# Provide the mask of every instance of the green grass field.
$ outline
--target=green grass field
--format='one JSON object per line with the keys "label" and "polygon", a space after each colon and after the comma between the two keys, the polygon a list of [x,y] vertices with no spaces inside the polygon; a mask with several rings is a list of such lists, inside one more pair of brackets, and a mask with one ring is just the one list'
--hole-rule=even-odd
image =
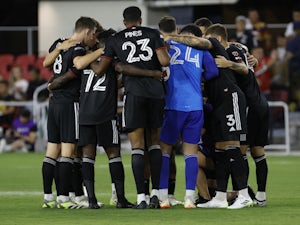
{"label": "green grass field", "polygon": [[[106,204],[102,209],[96,210],[83,209],[79,210],[42,209],[41,205],[43,197],[42,192],[42,186],[41,167],[44,154],[40,153],[24,154],[21,153],[17,154],[7,153],[0,155],[0,225],[7,225],[13,224],[24,225],[64,225],[75,224],[79,225],[104,224],[109,224],[113,225],[118,224],[147,224],[156,225],[179,224],[228,225],[226,224],[235,225],[293,225],[300,224],[300,180],[298,175],[300,167],[300,157],[290,156],[268,156],[269,171],[268,188],[268,206],[263,208],[256,207],[238,210],[216,209],[195,209],[185,210],[181,205],[170,209],[160,210],[149,210],[116,209],[108,204],[111,194],[111,187],[106,156],[102,154],[98,155],[96,166],[96,187],[98,199]],[[136,198],[135,186],[130,165],[130,155],[123,155],[123,159],[126,176],[126,194],[128,199],[134,202]],[[176,197],[182,200],[184,195],[184,162],[182,156],[176,156],[177,170]],[[250,185],[256,190],[254,163],[250,160]]]}

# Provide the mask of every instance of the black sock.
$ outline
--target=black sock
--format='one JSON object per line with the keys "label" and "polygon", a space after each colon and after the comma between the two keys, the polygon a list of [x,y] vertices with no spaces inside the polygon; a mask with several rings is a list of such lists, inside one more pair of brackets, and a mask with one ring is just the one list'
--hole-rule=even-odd
{"label": "black sock", "polygon": [[59,164],[60,160],[60,156],[57,160],[57,161],[54,171],[54,177],[56,189],[57,195],[58,196],[60,195],[60,191],[59,178],[59,170],[60,162]]}
{"label": "black sock", "polygon": [[256,175],[258,191],[263,192],[265,192],[266,188],[267,177],[268,173],[268,168],[265,155],[263,155],[259,157],[254,157],[254,159],[256,166]]}
{"label": "black sock", "polygon": [[224,192],[228,191],[227,190],[228,181],[229,177],[230,169],[230,163],[228,155],[228,152],[229,151],[216,149],[215,152],[215,165],[216,175],[217,187],[217,191]]}
{"label": "black sock", "polygon": [[[244,164],[246,171],[246,180],[248,184],[249,170],[249,166],[247,158],[247,155],[246,154],[242,154],[244,160]],[[238,187],[237,181],[236,180],[234,176],[232,176],[232,184],[233,190],[239,190]]]}
{"label": "black sock", "polygon": [[59,173],[59,183],[60,195],[67,196],[69,196],[69,192],[72,188],[72,177],[73,159],[71,158],[65,157],[61,157],[60,159],[58,171]]}
{"label": "black sock", "polygon": [[52,158],[48,157],[45,157],[43,161],[42,169],[43,183],[44,193],[47,194],[51,194],[52,192],[52,185],[54,177],[55,172],[56,160]]}
{"label": "black sock", "polygon": [[82,160],[82,173],[83,181],[85,185],[89,199],[90,200],[92,200],[96,198],[95,193],[95,189],[94,185],[95,175],[94,168],[95,160],[93,159],[88,158],[84,157]]}
{"label": "black sock", "polygon": [[145,195],[150,195],[150,187],[149,189],[150,185],[149,187],[150,183],[149,185],[150,180],[148,179],[144,179],[144,183]]}
{"label": "black sock", "polygon": [[241,190],[247,187],[246,168],[245,162],[242,154],[239,148],[238,147],[234,147],[232,148],[227,150],[229,154],[231,172],[232,180],[234,180],[235,186],[235,190]]}
{"label": "black sock", "polygon": [[144,169],[145,165],[144,156],[144,150],[142,149],[132,149],[132,168],[135,181],[136,184],[137,194],[140,194],[145,193],[144,188]]}
{"label": "black sock", "polygon": [[109,166],[110,172],[112,179],[114,182],[118,200],[120,202],[125,201],[124,184],[124,170],[121,157],[120,156],[115,158],[109,159]]}
{"label": "black sock", "polygon": [[176,182],[176,179],[172,178],[169,179],[168,192],[169,195],[174,195]]}
{"label": "black sock", "polygon": [[152,189],[159,189],[160,180],[160,176],[162,161],[162,153],[159,145],[153,145],[148,148],[149,153],[150,165],[151,177],[152,185]]}
{"label": "black sock", "polygon": [[244,154],[242,155],[243,157],[246,169],[246,178],[248,184],[249,172],[249,165],[248,161],[247,154]]}
{"label": "black sock", "polygon": [[83,188],[82,168],[82,162],[81,158],[76,158],[74,159],[73,170],[72,183],[73,189],[75,193],[75,196],[80,196],[84,195]]}

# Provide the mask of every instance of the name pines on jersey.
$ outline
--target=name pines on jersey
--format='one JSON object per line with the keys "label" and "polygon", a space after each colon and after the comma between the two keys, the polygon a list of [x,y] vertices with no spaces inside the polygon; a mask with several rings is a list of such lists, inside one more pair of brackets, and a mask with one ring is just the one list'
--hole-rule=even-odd
{"label": "name pines on jersey", "polygon": [[140,30],[133,30],[135,31],[126,32],[125,34],[125,38],[135,37],[142,36],[142,31]]}

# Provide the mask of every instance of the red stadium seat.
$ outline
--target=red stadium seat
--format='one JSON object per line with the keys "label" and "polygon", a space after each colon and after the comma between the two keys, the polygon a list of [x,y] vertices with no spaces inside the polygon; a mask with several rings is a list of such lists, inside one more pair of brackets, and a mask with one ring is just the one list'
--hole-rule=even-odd
{"label": "red stadium seat", "polygon": [[24,74],[24,78],[27,79],[28,79],[29,75],[29,68],[33,66],[35,66],[36,56],[34,55],[24,54],[20,54],[22,55],[17,56],[15,61],[15,65],[16,64],[22,67]]}
{"label": "red stadium seat", "polygon": [[43,66],[43,62],[45,58],[44,56],[39,56],[41,57],[37,57],[35,65],[38,69],[39,68],[41,76],[42,77],[47,80],[51,77],[53,73],[52,69],[48,68]]}
{"label": "red stadium seat", "polygon": [[0,54],[0,75],[2,75],[4,79],[8,80],[7,79],[9,78],[9,74],[10,70],[13,65],[15,60],[15,56],[12,54]]}

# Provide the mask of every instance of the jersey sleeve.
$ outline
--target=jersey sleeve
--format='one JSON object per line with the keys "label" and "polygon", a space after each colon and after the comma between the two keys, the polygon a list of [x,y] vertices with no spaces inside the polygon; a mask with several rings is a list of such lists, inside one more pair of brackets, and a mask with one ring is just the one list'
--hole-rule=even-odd
{"label": "jersey sleeve", "polygon": [[203,76],[205,80],[209,80],[218,76],[219,72],[219,71],[216,64],[214,59],[212,55],[206,50],[204,50],[203,53],[203,65],[204,71]]}
{"label": "jersey sleeve", "polygon": [[156,50],[159,50],[160,48],[164,48],[166,47],[165,44],[162,34],[159,34],[161,33],[157,30],[154,30],[154,46]]}
{"label": "jersey sleeve", "polygon": [[104,51],[102,55],[101,54],[101,58],[104,57],[102,58],[107,58],[114,59],[114,58],[116,55],[114,51],[114,44],[113,46],[114,41],[113,40],[114,36],[113,36],[109,38],[108,39],[106,42]]}
{"label": "jersey sleeve", "polygon": [[30,132],[37,132],[37,126],[35,124],[30,128]]}
{"label": "jersey sleeve", "polygon": [[245,57],[242,51],[236,47],[232,47],[232,45],[228,50],[228,54],[231,61],[238,63],[246,62],[245,61]]}
{"label": "jersey sleeve", "polygon": [[61,39],[57,39],[50,47],[48,51],[49,53],[53,51],[57,46],[57,45],[62,44],[60,43],[64,41],[64,40],[60,38]]}
{"label": "jersey sleeve", "polygon": [[[75,57],[80,56],[82,56],[86,54],[86,50],[85,49],[82,45],[76,45],[73,50],[72,58],[72,62],[73,61]],[[80,76],[82,74],[82,70],[78,70],[74,65],[70,68],[71,73],[72,71],[75,76]]]}

